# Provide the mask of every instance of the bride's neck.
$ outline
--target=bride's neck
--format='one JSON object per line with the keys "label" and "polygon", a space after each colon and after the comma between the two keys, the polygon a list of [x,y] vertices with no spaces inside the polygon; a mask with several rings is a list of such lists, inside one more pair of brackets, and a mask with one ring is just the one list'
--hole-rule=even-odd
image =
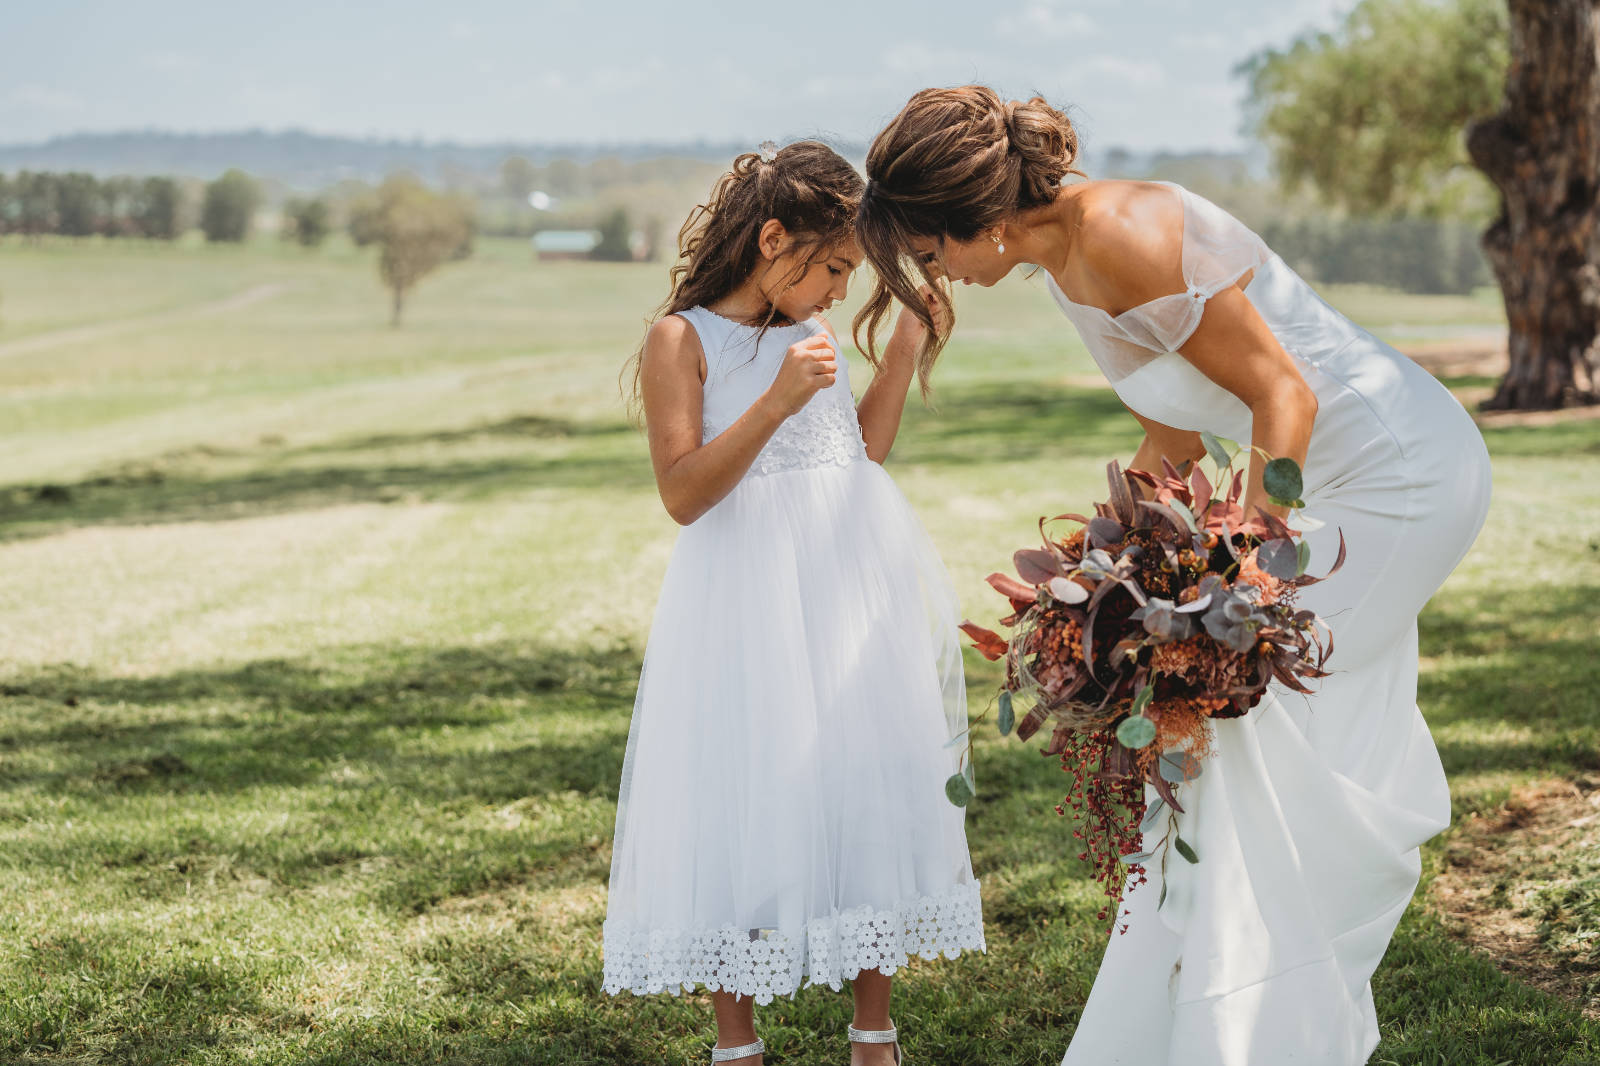
{"label": "bride's neck", "polygon": [[1080,191],[1086,182],[1062,187],[1051,204],[1028,211],[1018,220],[1022,239],[1017,242],[1018,250],[1024,260],[1036,264],[1058,278],[1063,275],[1073,254],[1082,220],[1082,206],[1079,201]]}

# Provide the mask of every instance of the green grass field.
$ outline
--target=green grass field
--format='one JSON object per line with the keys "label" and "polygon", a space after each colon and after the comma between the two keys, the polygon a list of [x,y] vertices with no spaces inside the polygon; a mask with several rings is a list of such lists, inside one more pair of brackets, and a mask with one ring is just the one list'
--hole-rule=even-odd
{"label": "green grass field", "polygon": [[[675,529],[657,502],[642,439],[624,422],[615,376],[662,291],[661,267],[531,263],[521,244],[491,242],[422,283],[401,330],[391,330],[371,258],[352,249],[10,243],[0,249],[0,899],[0,1063],[648,1064],[704,1062],[712,1028],[706,1000],[601,996],[599,938],[618,776],[645,631]],[[1423,617],[1421,700],[1452,776],[1458,820],[1496,809],[1521,783],[1600,772],[1600,421],[1489,432],[1498,498],[1480,543]],[[940,545],[973,618],[997,613],[982,578],[1031,537],[1035,519],[1097,499],[1107,459],[1130,454],[1137,434],[1037,280],[960,293],[961,329],[938,376],[937,411],[912,410],[889,467]],[[1092,885],[1052,810],[1066,779],[1028,746],[990,736],[979,750],[980,792],[967,824],[988,914],[989,954],[911,967],[897,987],[895,1013],[915,1063],[1054,1064],[1066,1046],[1104,945]],[[1452,938],[1438,913],[1421,901],[1408,915],[1375,984],[1385,1039],[1374,1062],[1426,1066],[1600,1063],[1600,1021],[1509,977]],[[1587,859],[1541,867],[1540,932],[1563,967],[1600,972],[1600,871]],[[757,1011],[772,1064],[842,1063],[848,998],[819,989]],[[1363,322],[1412,336],[1497,321],[1493,300],[1409,297],[1349,288],[1329,296]],[[995,671],[971,660],[973,703],[987,703]],[[1426,850],[1431,875],[1455,831]]]}

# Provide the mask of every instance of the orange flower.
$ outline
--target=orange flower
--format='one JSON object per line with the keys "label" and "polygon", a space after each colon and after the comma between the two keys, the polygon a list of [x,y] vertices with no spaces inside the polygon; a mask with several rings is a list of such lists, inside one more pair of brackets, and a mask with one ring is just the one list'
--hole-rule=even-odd
{"label": "orange flower", "polygon": [[1276,603],[1283,590],[1283,583],[1257,566],[1255,552],[1242,556],[1236,583],[1244,583],[1252,585],[1261,591],[1264,602]]}

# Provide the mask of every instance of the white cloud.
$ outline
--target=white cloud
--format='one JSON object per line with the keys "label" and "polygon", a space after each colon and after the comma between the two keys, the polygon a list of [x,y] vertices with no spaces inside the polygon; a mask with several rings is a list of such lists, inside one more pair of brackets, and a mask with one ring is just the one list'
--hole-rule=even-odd
{"label": "white cloud", "polygon": [[1026,35],[1031,37],[1072,38],[1093,34],[1097,29],[1096,21],[1083,11],[1070,9],[1060,0],[1030,0],[1019,11],[1001,18],[997,24],[997,32],[1004,35]]}
{"label": "white cloud", "polygon": [[1209,30],[1193,33],[1180,33],[1171,38],[1176,47],[1199,52],[1218,53],[1230,50],[1236,41],[1218,31]]}
{"label": "white cloud", "polygon": [[138,59],[139,65],[145,69],[162,73],[177,74],[190,74],[199,72],[204,66],[201,60],[192,54],[180,51],[168,49],[154,52],[143,53]]}
{"label": "white cloud", "polygon": [[1134,60],[1112,55],[1098,55],[1079,66],[1081,71],[1100,79],[1107,79],[1142,86],[1162,86],[1166,80],[1165,70],[1160,64],[1147,60]]}
{"label": "white cloud", "polygon": [[448,27],[448,34],[453,40],[466,41],[476,39],[479,33],[478,27],[473,23],[461,20],[457,20],[450,23]]}
{"label": "white cloud", "polygon": [[12,89],[3,99],[9,109],[53,112],[57,114],[71,114],[85,110],[84,100],[72,93],[37,83],[25,83]]}
{"label": "white cloud", "polygon": [[270,125],[282,124],[291,125],[301,120],[300,116],[317,113],[322,103],[320,94],[313,86],[282,83],[254,82],[241,85],[237,95],[238,105],[246,121],[264,123]]}
{"label": "white cloud", "polygon": [[610,64],[593,68],[589,71],[587,79],[592,91],[599,93],[631,93],[656,83],[666,72],[665,63],[658,57],[653,57],[646,62],[627,66]]}
{"label": "white cloud", "polygon": [[985,56],[975,51],[931,45],[924,42],[911,41],[898,43],[889,47],[883,55],[883,65],[886,70],[899,75],[936,76],[947,81],[954,71],[972,71],[982,67]]}

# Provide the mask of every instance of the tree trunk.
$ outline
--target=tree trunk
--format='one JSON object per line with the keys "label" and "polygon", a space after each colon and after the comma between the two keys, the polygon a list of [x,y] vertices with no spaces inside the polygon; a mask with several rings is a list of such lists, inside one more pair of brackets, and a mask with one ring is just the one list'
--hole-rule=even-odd
{"label": "tree trunk", "polygon": [[392,285],[392,307],[391,326],[397,328],[401,325],[401,321],[404,293],[404,288],[399,285]]}
{"label": "tree trunk", "polygon": [[1547,409],[1600,402],[1600,170],[1600,0],[1509,0],[1511,59],[1502,111],[1469,127],[1466,143],[1470,156],[1501,192],[1501,210],[1482,240],[1502,290],[1509,329],[1510,366],[1496,393],[1484,406],[1493,409]]}

